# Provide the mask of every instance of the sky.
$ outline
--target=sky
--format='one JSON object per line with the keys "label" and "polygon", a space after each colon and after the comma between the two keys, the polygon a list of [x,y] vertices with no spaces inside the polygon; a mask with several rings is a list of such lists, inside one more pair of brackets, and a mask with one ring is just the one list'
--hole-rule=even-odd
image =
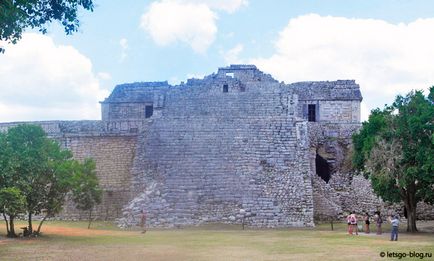
{"label": "sky", "polygon": [[93,12],[81,10],[79,14],[80,26],[79,31],[72,35],[65,35],[62,27],[57,23],[49,25],[47,34],[43,35],[36,30],[26,30],[21,40],[15,45],[0,42],[7,52],[0,54],[0,122],[52,120],[86,120],[100,119],[100,102],[106,98],[117,84],[144,81],[168,81],[173,85],[190,78],[200,78],[230,64],[255,64],[260,70],[270,74],[276,79],[285,83],[345,79],[354,79],[359,84],[364,98],[361,106],[362,120],[367,120],[370,110],[392,103],[397,94],[404,95],[413,89],[426,90],[434,84],[434,1],[428,0],[272,0],[174,0],[140,1],[136,0],[114,1],[94,0],[95,8]]}

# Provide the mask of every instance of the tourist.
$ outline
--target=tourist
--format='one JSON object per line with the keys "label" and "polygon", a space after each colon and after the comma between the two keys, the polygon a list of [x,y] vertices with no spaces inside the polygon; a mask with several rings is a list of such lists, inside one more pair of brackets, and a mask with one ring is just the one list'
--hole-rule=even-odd
{"label": "tourist", "polygon": [[352,235],[352,232],[353,228],[352,230],[351,219],[351,214],[350,212],[346,218],[347,222],[347,230],[350,235]]}
{"label": "tourist", "polygon": [[366,234],[370,233],[370,216],[368,212],[366,212],[366,214],[364,218],[365,224],[365,230],[364,228]]}
{"label": "tourist", "polygon": [[355,229],[355,234],[358,235],[358,228],[357,221],[357,217],[356,215],[354,210],[350,216],[350,221],[353,232]]}
{"label": "tourist", "polygon": [[383,222],[380,211],[377,211],[375,218],[376,224],[376,229],[377,227],[376,233],[377,235],[381,235],[382,233],[382,224]]}
{"label": "tourist", "polygon": [[391,235],[391,241],[397,241],[398,239],[398,231],[399,221],[399,217],[400,216],[396,215],[392,218],[393,217],[389,217],[389,222],[390,222],[392,226]]}
{"label": "tourist", "polygon": [[143,208],[141,211],[141,223],[142,233],[146,233],[146,212]]}

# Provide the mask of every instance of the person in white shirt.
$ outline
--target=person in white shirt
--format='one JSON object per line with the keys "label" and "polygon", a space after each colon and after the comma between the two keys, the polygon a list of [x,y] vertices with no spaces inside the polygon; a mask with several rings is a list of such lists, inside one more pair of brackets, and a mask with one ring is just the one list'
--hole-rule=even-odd
{"label": "person in white shirt", "polygon": [[400,216],[396,215],[392,218],[393,217],[389,217],[389,222],[390,222],[392,226],[391,237],[391,241],[397,241],[398,239],[398,233],[399,221],[399,217]]}

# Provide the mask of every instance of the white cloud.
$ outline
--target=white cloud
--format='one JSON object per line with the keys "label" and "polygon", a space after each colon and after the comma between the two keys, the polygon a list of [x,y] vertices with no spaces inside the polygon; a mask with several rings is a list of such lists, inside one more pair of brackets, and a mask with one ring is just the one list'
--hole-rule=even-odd
{"label": "white cloud", "polygon": [[246,0],[181,0],[181,2],[186,3],[204,4],[208,6],[209,8],[217,10],[221,10],[230,13],[232,13],[243,7],[248,6],[248,1]]}
{"label": "white cloud", "polygon": [[128,41],[127,39],[123,38],[119,41],[119,45],[121,46],[121,55],[119,59],[120,62],[123,62],[127,57]]}
{"label": "white cloud", "polygon": [[110,80],[112,79],[110,74],[106,72],[100,72],[97,74],[98,78],[98,79],[103,80]]}
{"label": "white cloud", "polygon": [[239,58],[239,54],[243,51],[244,47],[243,45],[239,43],[236,46],[229,50],[225,52],[221,52],[221,54],[223,57],[227,65],[232,64],[242,63],[241,59]]}
{"label": "white cloud", "polygon": [[[9,121],[62,119],[100,119],[100,107],[98,102],[107,96],[108,92],[100,89],[98,77],[92,71],[92,64],[90,60],[71,46],[56,45],[50,37],[33,33],[25,33],[20,41],[15,45],[6,45],[6,51],[0,58],[0,122]],[[107,74],[99,76],[107,78]]]}
{"label": "white cloud", "polygon": [[128,42],[126,38],[122,38],[119,43],[122,49],[127,49],[128,47]]}
{"label": "white cloud", "polygon": [[119,42],[121,49],[121,53],[120,60],[121,62],[124,61],[127,56],[127,53],[126,52],[128,48],[128,40],[126,38],[122,38]]}
{"label": "white cloud", "polygon": [[203,4],[198,4],[182,3],[175,1],[162,1],[152,3],[148,12],[143,15],[141,19],[141,27],[150,34],[152,38],[158,45],[165,46],[179,41],[190,45],[193,50],[199,53],[204,53],[214,40],[217,29],[215,22],[217,16],[211,11],[207,5]]}
{"label": "white cloud", "polygon": [[270,73],[276,78],[287,82],[320,80],[355,79],[360,85],[364,99],[362,107],[362,119],[367,119],[369,110],[378,107],[383,107],[385,103],[392,103],[397,93],[405,94],[412,89],[425,89],[434,84],[434,47],[434,37],[432,33],[434,29],[434,19],[420,19],[408,24],[391,24],[381,20],[365,19],[351,19],[339,17],[322,17],[315,14],[311,14],[291,19],[286,27],[281,32],[275,44],[275,52],[270,58],[257,58],[250,61],[265,71]]}
{"label": "white cloud", "polygon": [[150,6],[148,11],[142,15],[140,26],[145,32],[149,33],[154,42],[161,46],[166,46],[178,42],[189,45],[196,53],[204,53],[214,41],[216,37],[217,29],[216,21],[218,17],[215,11],[225,11],[231,13],[248,4],[248,0],[218,0],[214,1],[208,0],[162,0],[153,2]]}

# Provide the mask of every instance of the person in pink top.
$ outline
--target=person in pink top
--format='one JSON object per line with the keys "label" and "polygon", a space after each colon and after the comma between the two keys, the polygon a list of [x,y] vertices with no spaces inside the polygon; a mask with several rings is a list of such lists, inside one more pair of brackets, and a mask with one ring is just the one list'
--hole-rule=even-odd
{"label": "person in pink top", "polygon": [[347,221],[348,229],[347,227],[348,234],[352,235],[353,233],[353,231],[351,223],[351,213],[346,217]]}
{"label": "person in pink top", "polygon": [[354,211],[353,211],[351,215],[350,216],[350,220],[351,226],[353,231],[355,231],[355,234],[358,235],[357,219],[357,217]]}

